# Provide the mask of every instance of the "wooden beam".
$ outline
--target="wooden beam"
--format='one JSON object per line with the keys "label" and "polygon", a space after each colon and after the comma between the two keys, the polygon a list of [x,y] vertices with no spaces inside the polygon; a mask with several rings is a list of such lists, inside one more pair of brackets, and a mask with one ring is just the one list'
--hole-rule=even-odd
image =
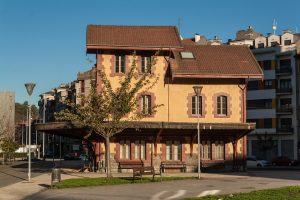
{"label": "wooden beam", "polygon": [[161,134],[163,131],[163,129],[159,129],[159,130],[155,137],[154,146],[154,153],[156,157],[157,155],[157,143],[159,142],[159,138]]}

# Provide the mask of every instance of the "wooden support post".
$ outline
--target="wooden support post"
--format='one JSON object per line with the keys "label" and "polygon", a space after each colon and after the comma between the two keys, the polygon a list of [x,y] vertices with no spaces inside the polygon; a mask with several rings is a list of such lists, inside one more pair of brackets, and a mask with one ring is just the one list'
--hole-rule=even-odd
{"label": "wooden support post", "polygon": [[233,140],[235,141],[232,141],[233,151],[233,164],[232,169],[233,171],[237,171],[238,166],[237,165],[236,152],[237,140]]}
{"label": "wooden support post", "polygon": [[156,135],[154,145],[154,153],[156,157],[157,155],[157,143],[159,142],[159,138],[161,134],[163,131],[163,129],[160,129]]}
{"label": "wooden support post", "polygon": [[247,170],[246,156],[247,152],[247,138],[246,134],[243,138],[243,171],[246,172]]}

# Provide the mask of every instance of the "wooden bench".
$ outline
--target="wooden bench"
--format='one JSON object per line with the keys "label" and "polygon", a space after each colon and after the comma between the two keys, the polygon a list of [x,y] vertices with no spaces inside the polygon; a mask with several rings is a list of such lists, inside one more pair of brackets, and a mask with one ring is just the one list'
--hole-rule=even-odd
{"label": "wooden bench", "polygon": [[163,161],[165,162],[161,162],[161,171],[164,172],[165,172],[165,169],[179,169],[184,172],[186,172],[186,163],[181,161]]}
{"label": "wooden bench", "polygon": [[119,163],[119,169],[130,169],[137,168],[145,166],[144,165],[142,160],[120,160]]}
{"label": "wooden bench", "polygon": [[144,174],[145,175],[153,175],[152,180],[154,180],[155,175],[160,175],[160,179],[162,182],[162,177],[161,170],[157,171],[155,170],[153,166],[148,166],[144,167],[139,167],[133,168],[133,182],[135,178],[136,177],[140,177],[141,181]]}
{"label": "wooden bench", "polygon": [[202,161],[201,163],[201,167],[204,171],[208,170],[223,169],[225,168],[225,164],[224,161],[213,161],[215,162],[207,161]]}

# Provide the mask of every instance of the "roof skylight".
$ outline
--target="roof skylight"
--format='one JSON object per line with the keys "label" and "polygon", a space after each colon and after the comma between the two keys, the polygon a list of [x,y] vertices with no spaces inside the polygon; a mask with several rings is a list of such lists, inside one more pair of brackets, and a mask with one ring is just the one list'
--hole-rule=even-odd
{"label": "roof skylight", "polygon": [[194,59],[195,58],[192,52],[191,52],[183,51],[185,52],[180,52],[181,58],[184,59]]}

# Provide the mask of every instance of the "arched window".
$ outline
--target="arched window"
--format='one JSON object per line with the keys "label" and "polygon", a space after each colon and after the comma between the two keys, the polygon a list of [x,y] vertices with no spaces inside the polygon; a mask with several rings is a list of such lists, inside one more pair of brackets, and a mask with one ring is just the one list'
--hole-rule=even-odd
{"label": "arched window", "polygon": [[[192,96],[192,115],[197,115],[199,112],[199,115],[202,115],[202,96]],[[198,108],[198,113],[197,111]]]}
{"label": "arched window", "polygon": [[223,96],[218,96],[217,99],[217,114],[220,115],[227,115],[228,111],[227,113],[227,96],[225,96],[221,95]]}
{"label": "arched window", "polygon": [[141,98],[141,110],[143,114],[151,114],[149,115],[153,114],[150,112],[152,112],[151,101],[151,95],[142,95]]}

